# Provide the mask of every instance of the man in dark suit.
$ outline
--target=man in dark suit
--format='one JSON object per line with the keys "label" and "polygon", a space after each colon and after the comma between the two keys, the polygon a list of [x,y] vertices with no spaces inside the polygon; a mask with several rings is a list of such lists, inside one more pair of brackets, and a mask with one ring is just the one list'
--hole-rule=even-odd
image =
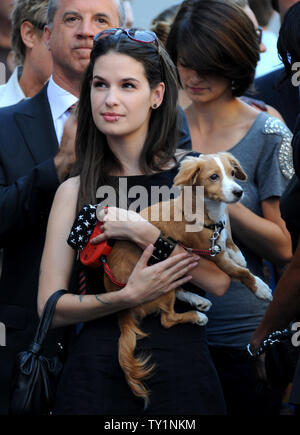
{"label": "man in dark suit", "polygon": [[87,65],[95,34],[109,27],[121,26],[123,14],[119,0],[51,0],[49,4],[48,25],[45,30],[49,48],[53,58],[53,75],[48,83],[37,96],[16,105],[0,110],[0,247],[4,249],[3,267],[0,285],[0,322],[6,326],[6,347],[0,347],[0,414],[8,414],[8,394],[12,368],[17,353],[25,348],[31,342],[38,321],[36,303],[40,262],[44,241],[48,216],[56,189],[67,176],[74,159],[74,140],[66,136],[61,140],[65,122],[69,113],[68,108],[78,100],[81,78]]}

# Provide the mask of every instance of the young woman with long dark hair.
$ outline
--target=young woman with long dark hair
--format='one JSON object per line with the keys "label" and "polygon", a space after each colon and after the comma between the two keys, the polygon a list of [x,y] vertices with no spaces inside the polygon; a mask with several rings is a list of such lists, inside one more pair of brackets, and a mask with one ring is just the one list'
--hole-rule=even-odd
{"label": "young woman with long dark hair", "polygon": [[[138,341],[137,351],[151,352],[157,368],[146,384],[151,391],[150,404],[144,411],[144,401],[131,393],[118,362],[118,340],[120,333],[117,313],[152,299],[191,280],[200,288],[222,296],[229,285],[229,278],[210,261],[187,254],[177,245],[168,259],[149,267],[147,263],[153,251],[153,244],[159,236],[159,230],[132,211],[122,210],[122,218],[134,213],[136,219],[111,219],[111,206],[106,211],[102,238],[132,240],[144,250],[124,289],[106,294],[103,284],[103,270],[79,267],[86,274],[86,293],[79,295],[75,279],[75,289],[70,282],[76,253],[67,242],[76,215],[84,205],[97,204],[97,189],[102,186],[118,187],[120,180],[126,180],[128,187],[143,186],[150,195],[152,186],[172,186],[179,167],[175,148],[177,132],[177,84],[175,67],[154,34],[146,31],[114,29],[97,35],[91,55],[91,60],[83,82],[79,106],[76,152],[77,159],[73,171],[74,176],[61,185],[56,195],[49,221],[41,268],[38,303],[40,312],[51,293],[60,288],[70,289],[70,293],[63,296],[57,304],[53,325],[60,326],[80,323],[82,328],[72,329],[68,355],[58,390],[55,412],[61,414],[222,414],[225,410],[221,388],[207,348],[204,327],[190,324],[181,324],[167,330],[161,326],[159,316],[149,315],[143,322],[143,330],[150,335]],[[176,309],[186,310],[186,306],[180,303]],[[124,199],[120,190],[116,198]]]}

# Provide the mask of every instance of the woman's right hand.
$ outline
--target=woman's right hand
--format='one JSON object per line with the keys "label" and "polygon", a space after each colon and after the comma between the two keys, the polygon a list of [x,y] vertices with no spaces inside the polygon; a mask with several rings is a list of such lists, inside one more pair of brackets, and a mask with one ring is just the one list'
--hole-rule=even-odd
{"label": "woman's right hand", "polygon": [[147,264],[153,252],[153,245],[149,245],[144,251],[142,255],[131,274],[125,287],[123,290],[126,295],[127,300],[131,306],[135,306],[153,300],[166,293],[181,286],[191,280],[192,276],[187,273],[198,265],[199,257],[185,252],[172,256],[165,260],[150,266]]}

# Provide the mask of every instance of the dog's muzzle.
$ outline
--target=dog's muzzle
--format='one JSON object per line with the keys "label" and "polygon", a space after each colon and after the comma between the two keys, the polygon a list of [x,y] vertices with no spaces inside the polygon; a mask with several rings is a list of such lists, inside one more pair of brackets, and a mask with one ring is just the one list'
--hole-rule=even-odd
{"label": "dog's muzzle", "polygon": [[232,190],[234,191],[232,192],[235,197],[240,199],[242,197],[243,193],[243,189],[234,189],[236,190]]}

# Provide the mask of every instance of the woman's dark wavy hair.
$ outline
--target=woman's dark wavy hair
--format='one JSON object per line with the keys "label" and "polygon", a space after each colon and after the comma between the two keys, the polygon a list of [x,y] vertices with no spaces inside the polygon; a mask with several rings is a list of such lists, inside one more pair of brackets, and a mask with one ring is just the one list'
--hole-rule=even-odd
{"label": "woman's dark wavy hair", "polygon": [[292,65],[296,62],[300,62],[300,3],[298,2],[289,8],[285,15],[282,23],[280,28],[278,40],[277,45],[279,55],[284,65],[285,71],[285,75],[284,79],[290,79],[293,73],[292,70]]}
{"label": "woman's dark wavy hair", "polygon": [[83,79],[78,110],[78,127],[75,146],[76,154],[76,161],[72,170],[72,176],[80,175],[80,187],[78,201],[78,207],[88,203],[96,203],[96,194],[97,188],[111,182],[110,175],[112,170],[121,170],[121,163],[109,148],[106,137],[95,125],[92,114],[90,95],[94,66],[97,59],[109,52],[124,54],[138,61],[144,66],[145,74],[151,89],[161,82],[165,82],[165,92],[162,104],[156,109],[152,111],[149,124],[148,132],[140,159],[140,168],[146,174],[159,171],[174,155],[178,140],[177,113],[178,83],[176,69],[169,56],[161,44],[135,42],[124,33],[118,36],[112,35],[99,39],[95,44],[91,54],[91,60]]}
{"label": "woman's dark wavy hair", "polygon": [[174,63],[177,64],[179,54],[184,65],[196,71],[201,75],[216,74],[234,82],[233,96],[237,97],[242,95],[252,84],[254,79],[256,66],[259,59],[259,45],[253,23],[240,7],[221,0],[185,0],[182,5],[171,28],[166,47]]}

